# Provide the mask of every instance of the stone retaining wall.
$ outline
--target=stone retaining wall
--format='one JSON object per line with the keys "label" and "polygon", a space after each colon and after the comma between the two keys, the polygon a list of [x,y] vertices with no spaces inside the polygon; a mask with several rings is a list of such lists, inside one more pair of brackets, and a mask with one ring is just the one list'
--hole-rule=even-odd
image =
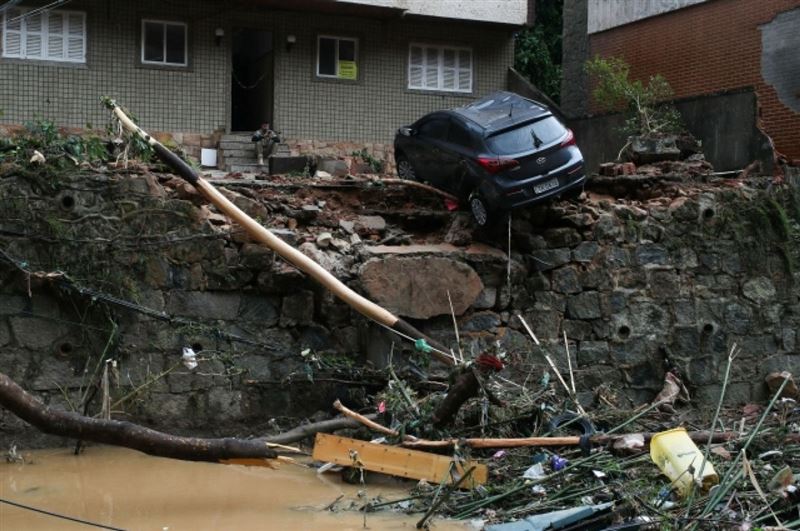
{"label": "stone retaining wall", "polygon": [[[27,275],[4,260],[0,264],[0,369],[52,406],[70,408],[79,403],[103,366],[97,356],[104,352],[117,360],[110,372],[114,398],[140,388],[139,394],[114,407],[116,418],[129,418],[170,432],[245,435],[292,424],[287,418],[328,412],[335,397],[362,404],[375,385],[360,386],[351,368],[383,363],[392,341],[396,342],[395,363],[404,358],[424,362],[400,340],[373,326],[268,251],[230,228],[183,185],[154,175],[92,174],[54,177],[28,170],[0,178],[0,245],[24,270],[65,272],[70,280]],[[610,389],[624,404],[650,401],[662,386],[665,371],[674,367],[682,376],[698,406],[716,403],[726,356],[734,341],[743,349],[734,367],[728,394],[731,404],[764,398],[763,375],[772,370],[800,371],[796,337],[800,318],[796,284],[798,195],[790,188],[777,193],[724,186],[717,188],[670,189],[648,201],[596,198],[590,202],[562,202],[513,215],[510,268],[505,256],[507,232],[502,224],[492,232],[474,232],[466,213],[436,213],[444,225],[427,239],[448,243],[405,246],[366,245],[409,222],[401,217],[341,224],[336,217],[353,213],[332,210],[309,196],[309,208],[287,210],[254,193],[227,193],[250,216],[296,228],[280,229],[281,237],[324,262],[350,285],[380,299],[382,283],[360,278],[361,270],[370,269],[370,279],[380,278],[381,263],[393,271],[409,266],[397,260],[420,260],[430,271],[449,260],[460,261],[463,274],[440,277],[464,312],[458,319],[466,354],[489,348],[505,351],[511,378],[533,371],[537,382],[546,364],[527,337],[517,315],[523,315],[552,356],[566,366],[562,333],[567,333],[581,399],[591,403],[600,388]],[[430,289],[418,290],[411,275],[408,299],[398,301],[397,313],[431,316],[417,324],[439,339],[454,344],[451,318]],[[0,444],[57,444],[0,410]],[[196,350],[201,364],[192,372],[180,363],[184,346]],[[334,233],[321,248],[315,235],[322,229]]]}

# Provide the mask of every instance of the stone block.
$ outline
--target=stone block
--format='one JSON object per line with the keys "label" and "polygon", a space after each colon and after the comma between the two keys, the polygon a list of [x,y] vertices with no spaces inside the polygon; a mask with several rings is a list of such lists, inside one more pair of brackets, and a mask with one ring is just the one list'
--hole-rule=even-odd
{"label": "stone block", "polygon": [[586,321],[570,320],[564,320],[562,324],[564,331],[569,339],[581,341],[585,340],[591,337],[593,328],[591,323]]}
{"label": "stone block", "polygon": [[280,325],[285,327],[290,326],[311,324],[313,321],[315,307],[314,306],[314,294],[310,291],[299,291],[299,292],[288,295],[283,298],[280,320]]}
{"label": "stone block", "polygon": [[552,289],[558,293],[571,294],[579,293],[582,289],[578,273],[576,268],[571,266],[566,266],[554,270],[551,275],[552,281]]}
{"label": "stone block", "polygon": [[679,292],[679,281],[678,276],[674,271],[658,270],[654,270],[649,273],[649,279],[648,284],[651,296],[656,299],[665,300],[672,300]]}
{"label": "stone block", "polygon": [[269,173],[272,175],[276,175],[292,173],[297,173],[305,175],[309,175],[310,162],[308,157],[304,156],[273,156],[269,158]]}
{"label": "stone block", "polygon": [[4,347],[8,345],[11,341],[11,334],[8,326],[5,321],[0,321],[0,347]]}
{"label": "stone block", "polygon": [[268,268],[274,257],[274,253],[270,249],[263,245],[255,243],[244,243],[239,254],[239,262],[241,266],[254,269],[263,270]]}
{"label": "stone block", "polygon": [[577,245],[583,241],[583,240],[578,231],[572,228],[562,227],[545,230],[542,235],[547,243],[548,247],[556,248],[565,247],[571,247]]}
{"label": "stone block", "polygon": [[481,332],[486,331],[491,332],[495,332],[502,322],[500,316],[494,312],[486,311],[477,312],[469,316],[460,323],[460,329],[464,332]]}
{"label": "stone block", "polygon": [[576,248],[572,250],[572,260],[578,262],[591,262],[600,250],[600,246],[597,242],[589,241],[584,241],[579,243]]}
{"label": "stone block", "polygon": [[279,320],[278,304],[276,298],[254,295],[243,295],[241,298],[238,315],[239,319],[243,321],[257,323],[262,327],[271,327],[277,325]]}
{"label": "stone block", "polygon": [[546,249],[533,251],[531,254],[533,261],[533,268],[537,271],[545,271],[553,269],[563,265],[569,262],[571,257],[570,249],[566,248],[559,249]]}
{"label": "stone block", "polygon": [[587,367],[599,364],[607,363],[610,350],[607,342],[603,341],[580,341],[578,346],[577,357],[577,362],[579,367]]}
{"label": "stone block", "polygon": [[27,348],[37,351],[53,348],[54,343],[65,336],[69,331],[66,325],[46,319],[34,317],[11,317],[9,321],[12,333],[18,345]]}
{"label": "stone block", "polygon": [[317,169],[328,173],[335,177],[345,177],[347,174],[347,164],[345,161],[336,159],[321,159],[317,165]]}
{"label": "stone block", "polygon": [[640,265],[667,265],[670,261],[668,252],[664,247],[654,244],[644,244],[637,246],[635,252],[635,256],[636,262]]}
{"label": "stone block", "polygon": [[772,282],[764,276],[761,277],[757,277],[747,280],[742,286],[742,293],[744,297],[757,304],[763,304],[776,298],[776,291]]}
{"label": "stone block", "polygon": [[484,287],[475,301],[472,305],[472,308],[479,310],[487,310],[492,308],[495,306],[497,299],[497,289],[494,287]]}
{"label": "stone block", "polygon": [[167,304],[167,313],[174,315],[206,319],[235,320],[238,316],[241,299],[239,295],[232,293],[196,291],[172,291],[169,295],[169,300]]}
{"label": "stone block", "polygon": [[564,314],[566,307],[566,297],[550,291],[542,291],[533,293],[536,303],[536,309],[552,309]]}
{"label": "stone block", "polygon": [[598,293],[593,291],[581,293],[567,298],[567,316],[573,319],[591,319],[600,318],[602,314],[600,302],[600,297]]}
{"label": "stone block", "polygon": [[360,279],[369,297],[383,306],[403,316],[422,319],[451,313],[447,295],[449,290],[456,315],[461,315],[475,302],[484,287],[480,278],[472,268],[463,262],[444,257],[424,256],[411,258],[405,257],[390,257],[383,259],[373,259],[363,265],[360,272]]}

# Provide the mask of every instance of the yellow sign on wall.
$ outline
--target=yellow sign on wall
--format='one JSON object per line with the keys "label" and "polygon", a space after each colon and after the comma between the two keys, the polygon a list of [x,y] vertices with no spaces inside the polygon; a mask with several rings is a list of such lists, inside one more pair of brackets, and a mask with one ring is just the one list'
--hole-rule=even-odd
{"label": "yellow sign on wall", "polygon": [[339,71],[338,77],[342,79],[357,80],[357,66],[355,61],[339,61],[338,65]]}

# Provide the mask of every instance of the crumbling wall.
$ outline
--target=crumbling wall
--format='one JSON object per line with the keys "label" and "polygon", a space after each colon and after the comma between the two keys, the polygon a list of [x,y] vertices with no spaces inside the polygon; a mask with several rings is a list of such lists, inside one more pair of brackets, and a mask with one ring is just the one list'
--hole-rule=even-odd
{"label": "crumbling wall", "polygon": [[[727,393],[732,403],[763,397],[762,375],[773,369],[800,371],[796,342],[799,310],[796,287],[798,195],[788,188],[779,194],[740,187],[669,187],[640,200],[613,198],[630,193],[623,181],[584,202],[561,202],[513,214],[510,264],[506,259],[507,225],[486,232],[474,231],[466,214],[434,209],[437,199],[384,188],[370,188],[371,201],[309,189],[289,192],[290,205],[270,193],[241,187],[227,193],[241,208],[320,261],[353,286],[378,299],[398,286],[374,281],[385,271],[414,270],[419,282],[427,270],[451,291],[466,356],[497,345],[506,355],[508,378],[540,378],[545,365],[541,350],[533,347],[516,315],[523,315],[552,357],[565,366],[563,332],[568,338],[581,400],[592,401],[601,387],[634,404],[650,400],[662,386],[665,371],[673,367],[682,375],[697,405],[712,403],[718,395],[723,362],[733,341],[742,347]],[[2,262],[0,266],[0,368],[52,406],[79,409],[103,370],[101,355],[117,361],[110,369],[113,414],[173,432],[247,435],[290,424],[285,418],[326,413],[335,397],[361,405],[386,382],[370,366],[380,367],[395,342],[395,361],[425,368],[426,358],[381,328],[370,324],[203,205],[192,189],[172,177],[139,173],[57,175],[19,170],[0,179]],[[407,295],[394,309],[446,343],[456,344],[447,302],[410,282]],[[0,410],[1,442],[56,444]],[[184,346],[197,351],[200,367],[191,371],[180,362]],[[459,264],[454,275],[443,275],[438,267],[453,260]],[[99,411],[100,395],[95,394],[88,411]],[[63,271],[68,277],[29,273]],[[382,216],[373,215],[377,203],[385,206]],[[653,185],[636,183],[639,193]],[[433,376],[447,376],[433,365]]]}

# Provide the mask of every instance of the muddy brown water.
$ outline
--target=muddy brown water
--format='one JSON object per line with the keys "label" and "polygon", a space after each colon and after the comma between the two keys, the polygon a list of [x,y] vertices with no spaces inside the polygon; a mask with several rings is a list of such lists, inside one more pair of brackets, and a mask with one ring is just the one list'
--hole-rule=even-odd
{"label": "muddy brown water", "polygon": [[[359,487],[343,483],[338,474],[317,474],[314,469],[283,463],[277,469],[179,461],[148,456],[134,451],[118,448],[94,447],[75,457],[70,449],[24,452],[26,464],[0,463],[0,498],[105,525],[130,530],[363,530],[363,514],[353,511],[330,511],[324,509],[341,495],[340,506],[349,506],[351,501],[358,501]],[[0,503],[0,530],[89,530],[98,528],[59,519]],[[413,530],[421,515],[405,515],[394,511],[367,514],[367,528],[374,530]],[[370,499],[380,494],[386,499],[397,499],[407,496],[409,483],[399,483],[390,478],[375,478],[367,483],[366,494]],[[468,530],[463,523],[433,519],[434,530]]]}

